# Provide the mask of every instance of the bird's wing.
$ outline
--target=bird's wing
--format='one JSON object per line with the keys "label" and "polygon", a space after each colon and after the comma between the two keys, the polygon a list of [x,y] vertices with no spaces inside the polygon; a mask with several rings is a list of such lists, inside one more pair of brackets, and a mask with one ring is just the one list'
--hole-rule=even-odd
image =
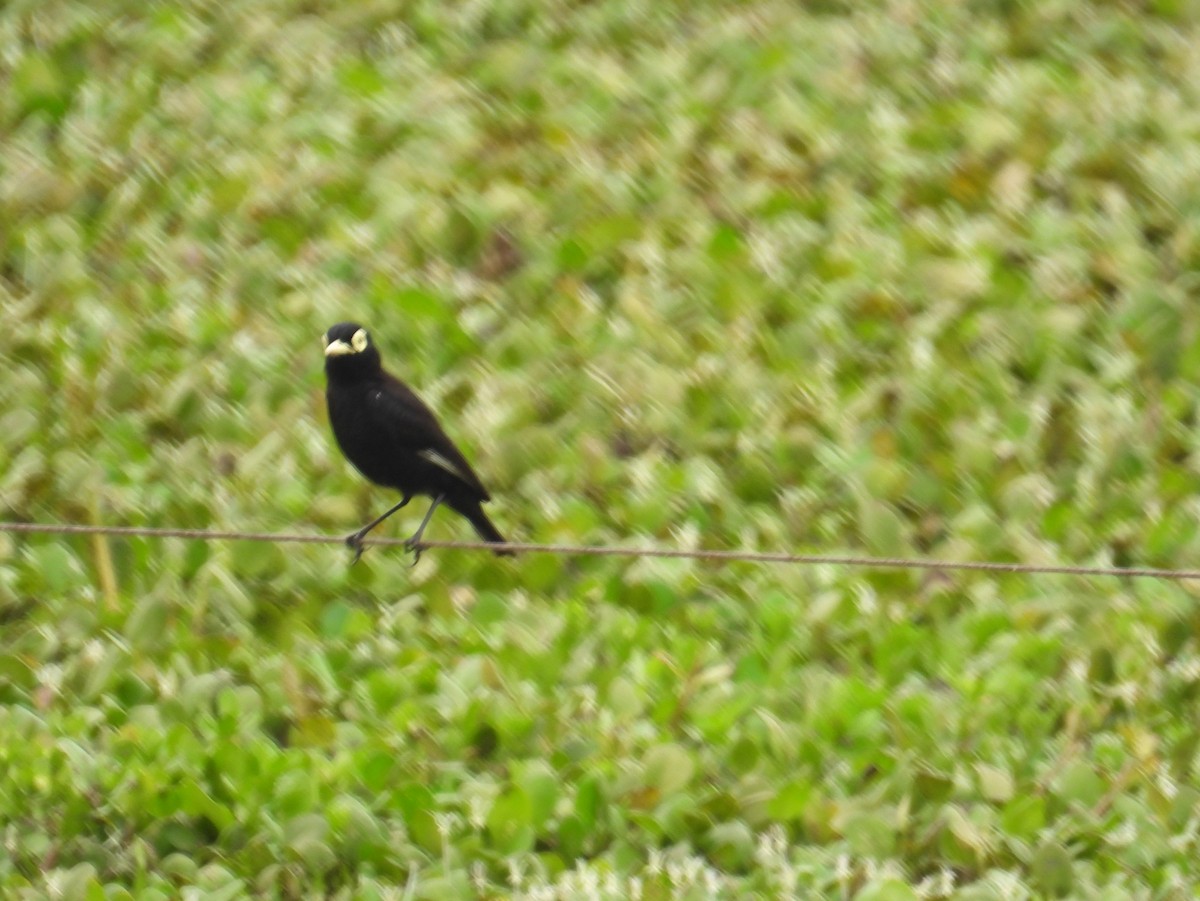
{"label": "bird's wing", "polygon": [[368,404],[373,412],[371,418],[383,430],[395,445],[403,448],[446,471],[461,481],[483,500],[489,500],[490,496],[465,458],[441,427],[432,411],[406,384],[388,375],[381,386],[368,392]]}

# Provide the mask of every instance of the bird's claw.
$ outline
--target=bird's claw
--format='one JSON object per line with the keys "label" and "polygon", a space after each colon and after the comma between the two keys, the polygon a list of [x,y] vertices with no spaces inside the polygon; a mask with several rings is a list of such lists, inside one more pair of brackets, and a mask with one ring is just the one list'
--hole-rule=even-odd
{"label": "bird's claw", "polygon": [[351,562],[353,566],[361,557],[365,547],[361,533],[355,533],[345,538],[345,544],[355,552]]}
{"label": "bird's claw", "polygon": [[418,539],[410,538],[404,542],[405,549],[413,553],[413,561],[410,566],[414,567],[419,561],[423,548]]}

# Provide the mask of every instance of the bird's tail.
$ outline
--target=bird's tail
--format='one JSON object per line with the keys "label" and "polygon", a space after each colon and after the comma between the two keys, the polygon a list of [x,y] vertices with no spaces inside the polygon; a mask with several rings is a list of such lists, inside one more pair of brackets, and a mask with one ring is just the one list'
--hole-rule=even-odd
{"label": "bird's tail", "polygon": [[[469,520],[480,537],[485,541],[489,542],[506,543],[506,539],[489,519],[477,501],[473,506],[466,507],[460,511]],[[499,556],[514,556],[514,551],[501,550],[494,552]]]}

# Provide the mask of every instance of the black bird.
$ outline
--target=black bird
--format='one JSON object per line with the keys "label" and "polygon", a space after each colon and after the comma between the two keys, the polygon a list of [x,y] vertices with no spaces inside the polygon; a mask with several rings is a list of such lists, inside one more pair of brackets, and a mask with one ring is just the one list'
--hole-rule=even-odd
{"label": "black bird", "polygon": [[381,358],[366,329],[355,323],[335,324],[323,337],[327,383],[326,400],[333,433],[344,455],[369,480],[402,492],[400,502],[345,540],[355,552],[354,562],[363,554],[363,537],[417,495],[430,496],[433,502],[416,532],[405,542],[419,557],[421,537],[435,510],[443,503],[468,519],[484,541],[505,543],[505,539],[489,519],[480,505],[491,497],[459,450],[445,433],[431,410],[408,386],[382,369]]}

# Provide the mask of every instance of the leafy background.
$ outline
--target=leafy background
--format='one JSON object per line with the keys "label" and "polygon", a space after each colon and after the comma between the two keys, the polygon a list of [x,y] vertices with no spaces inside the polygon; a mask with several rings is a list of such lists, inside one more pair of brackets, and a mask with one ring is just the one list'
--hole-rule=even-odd
{"label": "leafy background", "polygon": [[[348,532],[392,500],[352,473],[333,448],[324,418],[319,334],[341,318],[369,323],[390,364],[435,405],[494,491],[496,521],[516,539],[1196,567],[1200,201],[1200,13],[1195,2],[634,3],[267,0],[227,4],[12,0],[0,7],[0,277],[5,309],[0,501],[6,519]],[[714,898],[1192,898],[1200,885],[1200,660],[1195,586],[1185,583],[847,570],[429,552],[412,570],[404,553],[374,548],[352,569],[343,548],[0,536],[0,886],[9,897]],[[462,520],[440,515],[431,537],[469,536]]]}

